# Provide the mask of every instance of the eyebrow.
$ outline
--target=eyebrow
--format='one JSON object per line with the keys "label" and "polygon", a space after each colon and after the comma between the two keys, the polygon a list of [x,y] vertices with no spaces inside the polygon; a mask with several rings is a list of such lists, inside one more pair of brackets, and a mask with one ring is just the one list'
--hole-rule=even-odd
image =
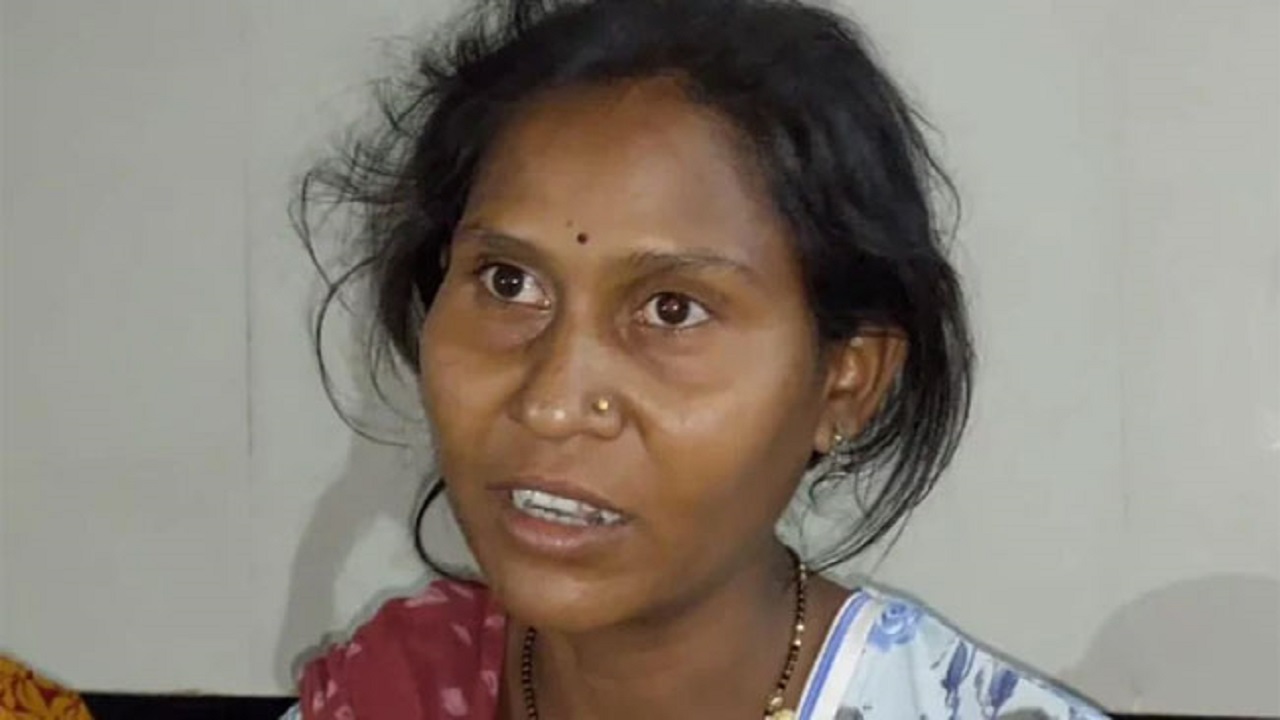
{"label": "eyebrow", "polygon": [[[738,261],[713,251],[697,250],[683,252],[662,250],[642,250],[628,254],[620,263],[640,274],[655,275],[686,270],[700,271],[705,270],[728,271],[741,276],[754,284],[761,284],[762,280],[756,270]],[[537,244],[529,240],[480,226],[462,226],[457,229],[456,240],[470,239],[480,241],[500,251],[542,259],[547,255]]]}
{"label": "eyebrow", "polygon": [[624,262],[642,274],[653,275],[684,270],[724,270],[739,275],[753,283],[759,284],[760,279],[756,271],[748,266],[721,254],[705,251],[678,252],[647,250],[630,254]]}
{"label": "eyebrow", "polygon": [[471,225],[469,226],[459,226],[454,232],[454,242],[466,240],[481,242],[492,247],[497,250],[519,255],[542,257],[544,253],[535,243],[509,234],[496,231],[481,226]]}

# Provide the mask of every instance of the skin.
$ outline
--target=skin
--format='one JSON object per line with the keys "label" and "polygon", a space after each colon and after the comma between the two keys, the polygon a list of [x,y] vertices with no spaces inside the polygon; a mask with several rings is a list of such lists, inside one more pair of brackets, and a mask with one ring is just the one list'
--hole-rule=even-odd
{"label": "skin", "polygon": [[[447,273],[421,329],[421,386],[451,502],[486,579],[513,617],[503,695],[505,717],[524,718],[517,663],[525,626],[539,629],[535,678],[541,716],[554,718],[751,717],[761,712],[786,655],[795,603],[791,564],[772,528],[794,492],[812,451],[828,451],[834,434],[853,435],[877,409],[905,355],[904,343],[883,331],[831,345],[819,344],[788,230],[770,202],[760,175],[745,161],[735,131],[712,110],[688,102],[675,80],[659,78],[558,90],[529,103],[498,138],[482,166],[447,257]],[[597,493],[629,515],[626,531],[603,551],[569,561],[526,552],[501,529],[506,496],[492,487],[528,475],[559,477]],[[788,693],[794,703],[828,624],[848,591],[817,577],[812,582],[805,649]],[[607,413],[592,409],[601,396],[611,403]]]}

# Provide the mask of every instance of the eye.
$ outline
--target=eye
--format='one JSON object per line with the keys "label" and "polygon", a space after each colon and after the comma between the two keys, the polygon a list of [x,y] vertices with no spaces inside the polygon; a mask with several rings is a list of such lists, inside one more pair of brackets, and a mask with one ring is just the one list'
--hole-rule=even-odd
{"label": "eye", "polygon": [[542,308],[549,305],[548,297],[531,274],[515,266],[503,263],[490,263],[481,268],[477,274],[481,283],[493,297],[503,302]]}
{"label": "eye", "polygon": [[702,324],[711,319],[710,314],[702,304],[685,295],[669,292],[664,292],[653,296],[640,311],[641,321],[648,325],[663,329],[678,330],[688,329]]}

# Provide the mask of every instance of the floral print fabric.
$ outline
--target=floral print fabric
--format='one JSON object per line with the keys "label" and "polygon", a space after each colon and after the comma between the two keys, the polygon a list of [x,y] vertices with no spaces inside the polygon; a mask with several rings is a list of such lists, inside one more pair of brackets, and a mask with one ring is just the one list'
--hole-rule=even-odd
{"label": "floral print fabric", "polygon": [[[1020,720],[1105,720],[1106,716],[1098,709],[1018,665],[981,646],[917,604],[876,590],[862,590],[857,594],[878,599],[881,609],[868,635],[852,681],[844,687],[835,720]],[[858,603],[855,597],[843,612],[858,612],[860,607],[872,607],[872,603]],[[822,687],[810,687],[812,693],[824,692]],[[800,720],[831,720],[804,717]]]}
{"label": "floral print fabric", "polygon": [[0,657],[0,720],[91,720],[90,712],[79,696],[40,676],[22,664],[4,657]]}

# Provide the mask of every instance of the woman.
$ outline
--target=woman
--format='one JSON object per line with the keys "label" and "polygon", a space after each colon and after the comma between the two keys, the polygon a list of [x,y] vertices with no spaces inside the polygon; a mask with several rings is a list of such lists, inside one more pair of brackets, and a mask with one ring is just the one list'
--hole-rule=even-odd
{"label": "woman", "polygon": [[[866,52],[852,25],[832,13],[785,0],[613,0],[545,2],[512,1],[481,8],[444,52],[426,59],[403,104],[388,108],[389,132],[308,176],[300,227],[312,250],[307,201],[353,203],[365,221],[355,241],[365,260],[333,287],[366,272],[382,337],[417,374],[436,449],[444,491],[480,568],[477,581],[442,580],[415,598],[390,602],[351,639],[306,666],[294,718],[876,718],[1101,717],[1095,709],[986,651],[917,606],[868,588],[845,589],[818,574],[884,537],[927,493],[950,458],[968,412],[971,352],[960,287],[944,253],[930,195],[947,184],[928,152],[911,109]],[[820,552],[793,553],[774,531],[809,469],[813,484],[799,495],[820,505],[853,498],[845,535]]]}

